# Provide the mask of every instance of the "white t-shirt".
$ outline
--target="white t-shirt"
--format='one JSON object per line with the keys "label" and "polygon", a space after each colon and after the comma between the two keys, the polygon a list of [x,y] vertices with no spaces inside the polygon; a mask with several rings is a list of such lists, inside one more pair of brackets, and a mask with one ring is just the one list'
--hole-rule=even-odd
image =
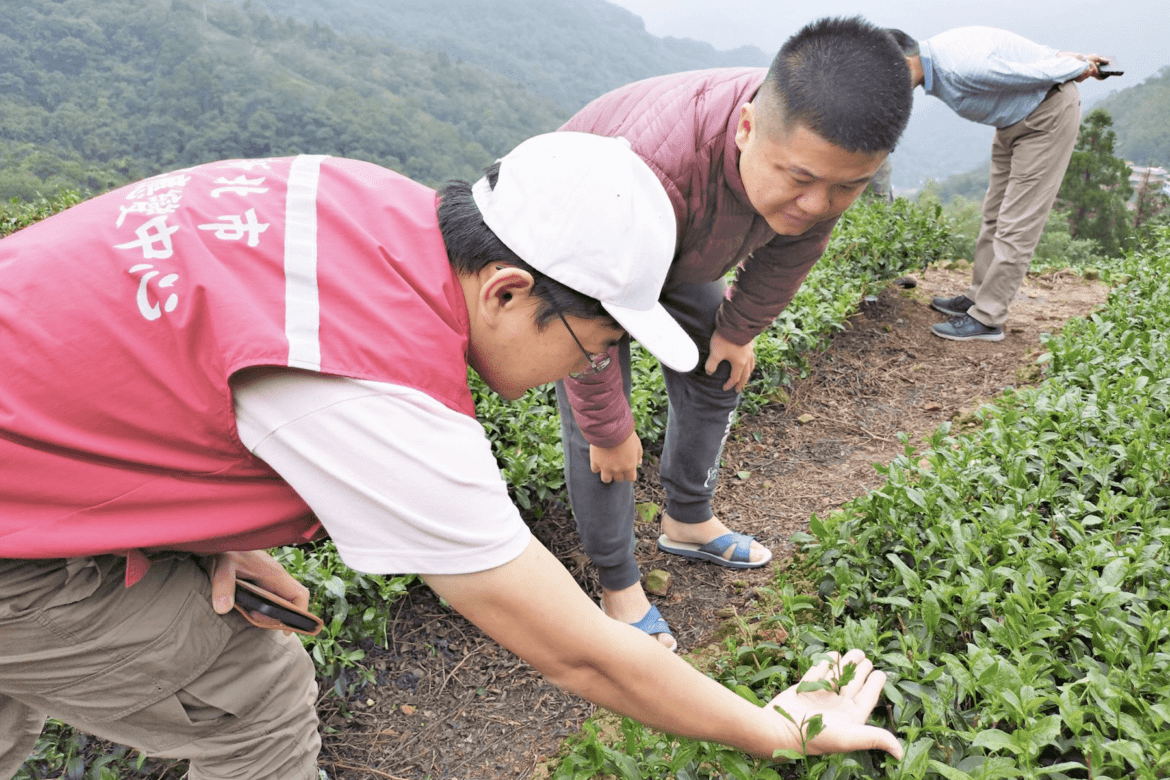
{"label": "white t-shirt", "polygon": [[486,435],[477,420],[454,411],[418,390],[396,385],[281,368],[232,380],[238,432],[244,445],[285,479],[312,509],[333,540],[346,566],[370,574],[454,574],[487,570],[515,559],[529,543],[530,532],[510,499]]}

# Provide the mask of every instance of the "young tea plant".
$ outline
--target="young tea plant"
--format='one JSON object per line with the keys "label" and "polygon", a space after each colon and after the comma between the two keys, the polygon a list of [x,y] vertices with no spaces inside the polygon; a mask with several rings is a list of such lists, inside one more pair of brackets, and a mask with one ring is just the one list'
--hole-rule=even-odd
{"label": "young tea plant", "polygon": [[[773,705],[773,709],[796,726],[801,737],[801,748],[799,752],[783,749],[775,751],[772,757],[797,758],[807,762],[809,744],[824,730],[823,716],[819,713],[811,716],[803,715],[799,722],[789,713],[779,705]],[[805,680],[798,684],[796,689],[797,695],[819,691],[830,691],[837,695],[854,679],[856,672],[856,664],[850,661],[842,666],[838,657],[835,661],[835,674],[825,678],[816,680]]]}

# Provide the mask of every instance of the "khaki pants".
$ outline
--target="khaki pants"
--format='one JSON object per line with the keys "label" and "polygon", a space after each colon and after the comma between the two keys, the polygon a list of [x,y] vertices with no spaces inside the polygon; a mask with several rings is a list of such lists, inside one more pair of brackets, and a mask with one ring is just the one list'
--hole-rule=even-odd
{"label": "khaki pants", "polygon": [[253,627],[235,612],[223,617],[211,610],[209,578],[193,556],[156,557],[145,577],[129,589],[124,584],[124,559],[114,556],[60,560],[0,560],[0,780],[11,778],[30,753],[47,716],[99,737],[135,748],[152,757],[189,759],[191,780],[233,779],[316,780],[319,739],[315,709],[316,686],[311,660],[295,637]]}
{"label": "khaki pants", "polygon": [[967,313],[987,326],[1000,327],[1006,320],[1010,304],[1022,283],[1067,169],[1079,130],[1080,116],[1079,90],[1072,81],[1054,88],[1026,119],[996,131],[993,144],[989,187],[983,203],[981,229],[976,243],[972,285],[964,294],[976,304]]}

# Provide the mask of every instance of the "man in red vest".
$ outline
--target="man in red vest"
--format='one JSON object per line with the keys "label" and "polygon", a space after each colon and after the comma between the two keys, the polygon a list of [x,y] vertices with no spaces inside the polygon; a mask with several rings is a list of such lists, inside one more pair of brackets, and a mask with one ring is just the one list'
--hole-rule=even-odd
{"label": "man in red vest", "polygon": [[[569,374],[602,368],[607,349],[628,332],[675,370],[688,371],[697,362],[697,347],[657,301],[676,242],[673,210],[659,180],[623,139],[560,132],[528,140],[473,185],[454,181],[440,194],[367,162],[312,156],[212,163],[147,179],[87,202],[0,241],[0,351],[5,361],[0,398],[0,778],[10,778],[28,755],[47,716],[153,756],[190,759],[190,777],[316,780],[318,746],[313,665],[296,638],[256,627],[233,609],[236,580],[250,580],[303,610],[309,593],[262,549],[329,534],[346,564],[369,574],[416,572],[460,612],[561,686],[665,731],[729,744],[763,755],[803,745],[798,728],[769,707],[755,707],[672,656],[646,634],[606,617],[526,527],[510,500],[466,386],[469,366],[506,399]],[[827,729],[808,744],[813,753],[878,748],[902,755],[894,735],[865,723],[886,678],[856,649],[841,657],[859,672],[839,693],[785,691],[776,701],[797,721],[822,711]],[[836,676],[835,657],[813,668],[810,677]]]}

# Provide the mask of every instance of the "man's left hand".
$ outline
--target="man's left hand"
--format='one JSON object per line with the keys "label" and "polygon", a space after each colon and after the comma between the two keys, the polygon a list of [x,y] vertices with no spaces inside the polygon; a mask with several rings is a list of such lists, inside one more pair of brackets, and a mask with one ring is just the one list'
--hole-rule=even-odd
{"label": "man's left hand", "polygon": [[715,332],[711,338],[709,356],[704,367],[707,374],[713,374],[718,368],[720,363],[725,360],[730,364],[731,370],[729,380],[722,386],[725,391],[730,389],[734,386],[737,392],[742,392],[748,381],[755,366],[754,347],[754,340],[744,345],[736,345]]}

